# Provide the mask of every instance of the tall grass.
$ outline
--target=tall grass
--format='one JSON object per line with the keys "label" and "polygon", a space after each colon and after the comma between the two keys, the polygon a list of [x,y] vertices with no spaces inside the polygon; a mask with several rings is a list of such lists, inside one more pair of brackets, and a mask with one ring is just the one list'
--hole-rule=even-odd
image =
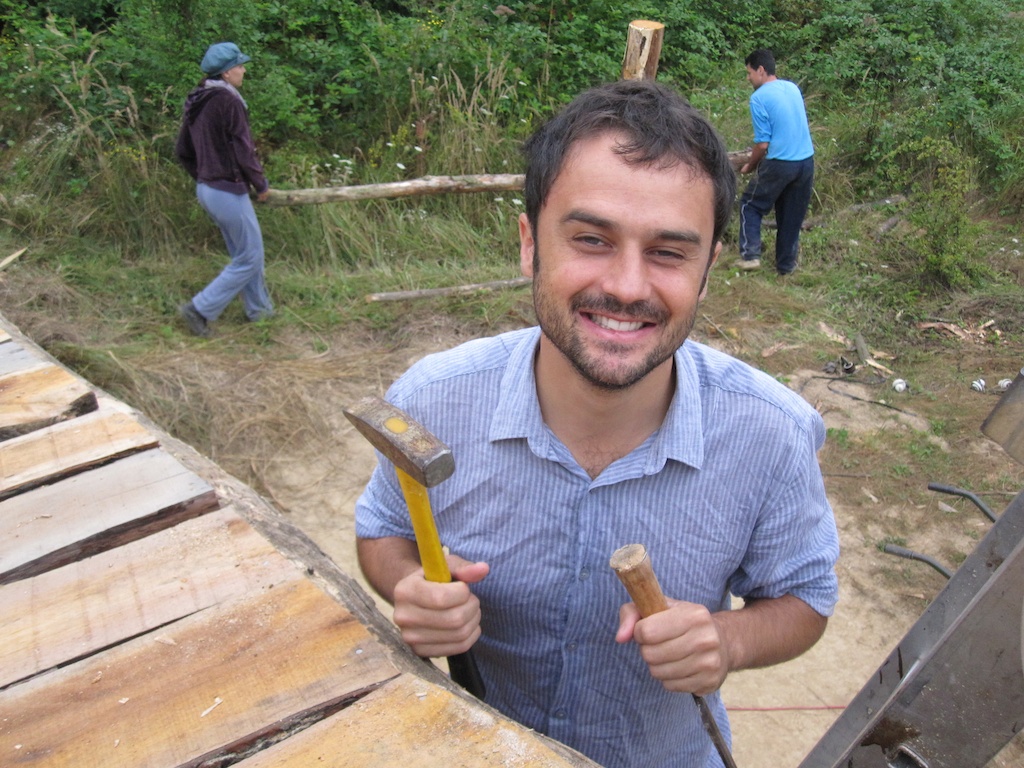
{"label": "tall grass", "polygon": [[[516,219],[521,209],[521,194],[472,194],[299,206],[261,212],[269,250],[296,264],[314,268],[327,263],[375,268],[384,273],[409,270],[415,273],[418,265],[439,264],[452,273],[480,270],[488,274],[494,253],[503,251],[516,230]],[[434,74],[418,73],[410,77],[409,111],[397,122],[393,132],[353,151],[351,158],[330,154],[313,162],[307,157],[267,167],[273,184],[275,172],[291,186],[310,188],[348,183],[373,183],[397,181],[421,176],[521,172],[518,138],[528,126],[509,128],[507,102],[516,98],[517,83],[511,82],[505,63],[486,64],[471,83],[464,83],[453,70]]]}
{"label": "tall grass", "polygon": [[[197,234],[198,217],[179,203],[189,184],[168,157],[168,135],[146,136],[139,128],[133,93],[121,86],[115,102],[106,83],[84,81],[81,87],[94,96],[98,90],[101,98],[91,100],[91,105],[76,105],[65,98],[66,111],[40,122],[35,136],[18,147],[8,162],[6,172],[10,225],[20,235],[52,241],[73,241],[82,237],[120,245],[129,253],[172,253],[186,239]],[[113,104],[127,102],[127,108],[103,111]]]}

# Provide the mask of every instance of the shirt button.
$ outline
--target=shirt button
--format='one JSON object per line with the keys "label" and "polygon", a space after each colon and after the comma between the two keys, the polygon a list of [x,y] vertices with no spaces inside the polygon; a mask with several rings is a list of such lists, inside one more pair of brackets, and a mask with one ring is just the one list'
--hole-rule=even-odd
{"label": "shirt button", "polygon": [[557,709],[553,714],[555,718],[560,719],[565,719],[566,713],[564,709]]}
{"label": "shirt button", "polygon": [[590,576],[590,570],[587,568],[583,568],[580,572],[579,577],[581,581],[587,580]]}
{"label": "shirt button", "polygon": [[574,641],[568,643],[567,648],[570,651],[575,651],[578,647],[578,643]]}

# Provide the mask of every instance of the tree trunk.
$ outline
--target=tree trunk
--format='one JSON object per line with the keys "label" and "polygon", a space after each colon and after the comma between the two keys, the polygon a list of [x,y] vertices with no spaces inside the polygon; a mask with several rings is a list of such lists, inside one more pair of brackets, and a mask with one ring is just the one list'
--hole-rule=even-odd
{"label": "tree trunk", "polygon": [[645,20],[635,20],[629,24],[626,49],[623,61],[621,80],[652,80],[656,79],[664,33],[664,25],[658,22]]}
{"label": "tree trunk", "polygon": [[496,174],[489,175],[431,176],[401,182],[296,190],[272,190],[265,204],[276,206],[405,197],[449,193],[467,193],[472,192],[522,190],[525,176],[518,174]]}

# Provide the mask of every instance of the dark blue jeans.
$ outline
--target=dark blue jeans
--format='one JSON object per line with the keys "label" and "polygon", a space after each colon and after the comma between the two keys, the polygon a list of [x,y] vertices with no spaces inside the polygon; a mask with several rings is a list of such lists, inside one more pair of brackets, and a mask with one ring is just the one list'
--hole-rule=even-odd
{"label": "dark blue jeans", "polygon": [[743,259],[754,259],[761,257],[761,218],[775,207],[777,226],[776,251],[776,269],[781,274],[788,274],[796,268],[800,230],[809,205],[813,185],[814,165],[813,157],[798,161],[763,160],[759,165],[755,176],[749,183],[740,200],[740,254]]}

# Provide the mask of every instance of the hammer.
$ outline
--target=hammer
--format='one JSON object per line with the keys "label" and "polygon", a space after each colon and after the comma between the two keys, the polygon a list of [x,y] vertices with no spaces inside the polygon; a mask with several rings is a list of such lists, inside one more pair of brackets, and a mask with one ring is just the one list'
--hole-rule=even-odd
{"label": "hammer", "polygon": [[[667,602],[662,592],[645,547],[641,544],[630,544],[617,549],[610,558],[609,564],[620,579],[643,618],[668,609]],[[692,694],[705,728],[726,768],[737,768],[723,736],[705,700],[700,696]]]}
{"label": "hammer", "polygon": [[[364,437],[394,465],[407,505],[425,578],[436,583],[448,583],[452,580],[431,510],[427,489],[441,483],[454,473],[454,461],[450,448],[397,407],[378,397],[366,397],[343,411],[346,417]],[[447,657],[451,679],[481,700],[485,695],[485,688],[471,651]]]}

